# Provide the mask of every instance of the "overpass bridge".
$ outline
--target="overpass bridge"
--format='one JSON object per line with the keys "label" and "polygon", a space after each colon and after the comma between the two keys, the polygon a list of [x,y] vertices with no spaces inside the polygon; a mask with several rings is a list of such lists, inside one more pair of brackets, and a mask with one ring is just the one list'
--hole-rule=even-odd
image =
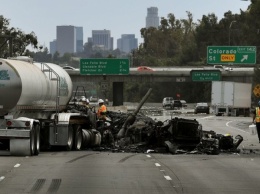
{"label": "overpass bridge", "polygon": [[67,70],[72,79],[74,83],[87,82],[101,82],[105,81],[110,82],[144,82],[142,81],[149,82],[191,82],[193,81],[191,77],[191,71],[203,71],[207,72],[214,71],[220,71],[221,75],[221,81],[233,81],[238,82],[251,83],[254,73],[254,67],[239,67],[224,69],[207,67],[197,68],[189,68],[177,67],[175,68],[153,68],[153,71],[138,71],[137,68],[130,68],[130,72],[129,75],[81,75],[79,70]]}
{"label": "overpass bridge", "polygon": [[[137,83],[146,82],[171,82],[175,83],[186,82],[194,82],[191,72],[197,71],[200,72],[219,72],[220,77],[220,81],[230,81],[246,83],[252,83],[254,74],[254,67],[242,67],[224,68],[202,67],[197,68],[189,67],[173,67],[171,68],[153,68],[153,71],[140,71],[136,68],[130,68],[130,71],[128,75],[81,75],[79,70],[67,70],[73,82],[74,90],[76,86],[85,86],[87,82],[91,82],[102,83],[104,86],[113,84],[113,105],[117,106],[123,104],[123,83],[126,82],[139,82]],[[211,81],[209,80],[203,80],[206,81]]]}

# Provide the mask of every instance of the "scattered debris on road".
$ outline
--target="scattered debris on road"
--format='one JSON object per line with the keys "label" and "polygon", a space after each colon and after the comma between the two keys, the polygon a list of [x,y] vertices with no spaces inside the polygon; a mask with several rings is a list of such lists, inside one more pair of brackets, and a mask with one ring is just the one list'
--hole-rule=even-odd
{"label": "scattered debris on road", "polygon": [[[127,113],[122,112],[108,111],[106,120],[98,120],[96,123],[96,129],[88,130],[83,129],[83,149],[90,149],[102,151],[123,152],[150,153],[190,154],[204,154],[217,155],[223,152],[228,153],[238,153],[239,151],[238,147],[243,140],[242,136],[238,135],[234,138],[229,134],[217,134],[213,131],[204,131],[201,124],[195,119],[188,119],[176,117],[163,121],[157,121],[146,115],[160,115],[161,111],[156,111],[145,109],[145,112],[140,110],[144,103],[151,93],[151,89],[150,89],[135,109]],[[94,110],[84,110],[80,109],[74,110],[71,107],[70,111],[80,111],[85,114],[92,115],[88,113]]]}
{"label": "scattered debris on road", "polygon": [[118,134],[125,124],[125,122],[129,117],[127,113],[109,112],[108,116],[112,120],[104,122],[110,124],[104,124],[104,129],[100,128],[97,129],[101,134],[102,139],[100,147],[95,147],[94,150],[104,151],[123,152],[150,153],[192,154],[204,154],[217,155],[221,153],[239,153],[238,147],[243,140],[242,136],[238,135],[234,138],[229,134],[221,135],[223,134],[217,134],[213,131],[206,131],[202,130],[202,125],[195,119],[187,119],[176,117],[163,122],[154,120],[153,119],[142,114],[137,114],[134,122],[126,126],[124,137],[118,137]]}

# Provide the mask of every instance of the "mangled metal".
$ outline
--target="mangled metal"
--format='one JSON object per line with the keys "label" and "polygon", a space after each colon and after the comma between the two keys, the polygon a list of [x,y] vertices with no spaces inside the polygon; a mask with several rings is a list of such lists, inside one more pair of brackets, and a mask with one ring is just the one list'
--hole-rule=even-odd
{"label": "mangled metal", "polygon": [[[230,135],[217,134],[213,131],[206,131],[202,129],[202,125],[195,119],[189,119],[176,117],[163,121],[157,121],[143,114],[141,108],[151,93],[151,89],[150,89],[134,111],[129,113],[107,111],[107,120],[97,120],[96,125],[96,129],[88,130],[83,129],[83,148],[98,150],[102,151],[107,150],[115,152],[130,152],[145,153],[150,152],[157,153],[186,154],[207,154],[216,155],[222,152],[239,152],[238,147],[243,140],[242,136],[238,135],[234,138]],[[75,110],[75,107],[70,109],[70,111],[80,111],[84,114],[93,115],[88,113],[91,110],[83,110],[82,108]]]}
{"label": "mangled metal", "polygon": [[[202,125],[195,119],[186,119],[177,117],[164,121],[156,121],[144,115],[140,114],[136,114],[135,122],[127,127],[123,138],[118,139],[117,134],[122,128],[125,122],[124,122],[128,117],[126,113],[121,113],[109,112],[108,116],[111,118],[111,122],[116,121],[117,124],[112,124],[110,130],[115,144],[108,149],[115,151],[144,153],[150,150],[150,152],[161,153],[181,154],[185,153],[194,154],[212,154],[216,155],[222,152],[238,152],[238,147],[243,140],[242,136],[238,135],[234,138],[229,135],[216,134],[214,131],[206,131],[202,130]],[[110,146],[103,141],[104,142],[100,145],[104,147]]]}

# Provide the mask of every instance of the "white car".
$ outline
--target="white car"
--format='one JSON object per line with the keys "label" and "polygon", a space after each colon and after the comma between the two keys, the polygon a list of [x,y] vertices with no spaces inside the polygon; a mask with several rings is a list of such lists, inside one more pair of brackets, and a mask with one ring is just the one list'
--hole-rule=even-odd
{"label": "white car", "polygon": [[186,108],[187,106],[187,102],[184,100],[180,100],[181,103],[183,108]]}
{"label": "white car", "polygon": [[174,101],[173,97],[166,97],[164,98],[163,99],[162,104],[163,108],[171,108],[172,106],[173,101]]}
{"label": "white car", "polygon": [[98,102],[99,98],[94,96],[90,96],[89,101],[90,106],[95,106],[95,107],[99,105]]}
{"label": "white car", "polygon": [[233,68],[220,65],[214,65],[214,68],[226,71],[232,71],[233,69]]}

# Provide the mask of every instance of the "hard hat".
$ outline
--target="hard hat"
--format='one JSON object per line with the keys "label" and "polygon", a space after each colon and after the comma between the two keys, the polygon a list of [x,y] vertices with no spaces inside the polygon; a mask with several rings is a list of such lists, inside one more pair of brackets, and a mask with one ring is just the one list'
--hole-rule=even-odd
{"label": "hard hat", "polygon": [[85,101],[86,99],[86,97],[85,96],[81,96],[80,101]]}
{"label": "hard hat", "polygon": [[81,99],[82,102],[89,102],[89,100],[85,97],[83,96]]}
{"label": "hard hat", "polygon": [[104,100],[103,99],[99,99],[98,102],[99,103],[104,103]]}
{"label": "hard hat", "polygon": [[104,123],[106,127],[108,127],[112,125],[108,122],[106,122]]}

